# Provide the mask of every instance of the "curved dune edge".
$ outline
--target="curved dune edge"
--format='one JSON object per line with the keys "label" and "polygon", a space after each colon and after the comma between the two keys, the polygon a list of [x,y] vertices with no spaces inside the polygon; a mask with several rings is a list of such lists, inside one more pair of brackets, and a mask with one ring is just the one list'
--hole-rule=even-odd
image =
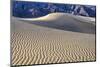
{"label": "curved dune edge", "polygon": [[68,31],[78,32],[82,33],[95,34],[95,21],[92,20],[93,18],[78,16],[77,16],[65,13],[53,13],[49,14],[46,16],[38,18],[33,18],[35,19],[29,18],[31,19],[27,18],[26,19],[24,18],[16,18],[19,20],[25,21],[25,22],[38,25],[46,27],[58,29]]}
{"label": "curved dune edge", "polygon": [[59,30],[58,29],[48,28],[43,26],[39,26],[34,24],[26,23],[17,19],[12,19],[11,26],[11,42],[12,56],[11,61],[12,59],[12,65],[27,65],[40,64],[57,63],[69,62],[86,61],[94,61],[96,60],[95,51],[95,34],[88,34],[75,32]]}
{"label": "curved dune edge", "polygon": [[95,24],[95,18],[90,17],[86,17],[82,16],[74,15],[66,13],[60,13],[56,12],[58,13],[51,13],[45,16],[37,18],[16,18],[20,20],[33,21],[50,21],[58,19],[63,16],[70,16],[83,22],[85,21],[88,22],[93,22],[91,23]]}

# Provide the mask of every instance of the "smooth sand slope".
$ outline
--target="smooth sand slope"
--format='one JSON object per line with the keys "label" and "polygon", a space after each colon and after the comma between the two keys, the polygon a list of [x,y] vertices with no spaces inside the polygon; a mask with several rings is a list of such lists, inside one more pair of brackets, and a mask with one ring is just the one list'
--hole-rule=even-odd
{"label": "smooth sand slope", "polygon": [[[75,16],[63,13],[53,13],[41,18],[30,20],[31,19],[26,20],[15,18],[12,17],[11,28],[11,48],[12,56],[11,61],[12,59],[12,65],[29,65],[40,64],[57,63],[69,62],[86,61],[94,61],[96,60],[95,51],[95,21],[90,21],[92,20],[87,21],[84,19],[81,18],[81,17],[77,18],[77,16]],[[82,19],[81,21],[80,18]]]}
{"label": "smooth sand slope", "polygon": [[75,16],[70,14],[64,13],[54,13],[50,14],[46,16],[34,19],[19,19],[22,20],[28,21],[28,24],[30,21],[30,23],[42,26],[53,28],[64,30],[77,32],[86,33],[94,34],[95,32],[95,22],[94,18],[85,17],[79,16]]}

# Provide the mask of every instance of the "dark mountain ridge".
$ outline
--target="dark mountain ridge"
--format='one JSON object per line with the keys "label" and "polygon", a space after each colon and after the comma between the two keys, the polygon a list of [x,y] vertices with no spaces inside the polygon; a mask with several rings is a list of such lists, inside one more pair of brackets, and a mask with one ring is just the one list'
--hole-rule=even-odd
{"label": "dark mountain ridge", "polygon": [[17,17],[26,18],[34,18],[44,16],[50,13],[58,12],[69,13],[74,15],[78,15],[90,17],[96,17],[96,6],[88,5],[80,5],[68,4],[64,4],[50,3],[37,2],[33,2],[21,1],[12,1],[13,3],[12,4],[13,8],[12,6],[13,10],[12,8],[13,16]]}

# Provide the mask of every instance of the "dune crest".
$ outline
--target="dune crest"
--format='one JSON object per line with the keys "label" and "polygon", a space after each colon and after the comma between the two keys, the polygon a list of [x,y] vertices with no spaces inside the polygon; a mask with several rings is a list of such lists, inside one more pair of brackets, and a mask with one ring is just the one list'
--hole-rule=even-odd
{"label": "dune crest", "polygon": [[94,18],[85,17],[72,15],[71,14],[63,13],[52,13],[50,14],[49,14],[45,16],[38,18],[31,19],[33,18],[27,19],[22,19],[22,18],[19,20],[24,20],[26,22],[38,25],[47,27],[52,28],[63,30],[68,31],[78,32],[83,33],[95,34],[95,23]]}
{"label": "dune crest", "polygon": [[61,18],[63,16],[70,16],[76,18],[74,17],[79,17],[76,19],[80,19],[81,20],[82,19],[86,21],[86,20],[89,21],[94,21],[95,23],[95,18],[82,16],[74,15],[66,13],[60,13],[56,12],[58,13],[51,13],[45,16],[36,18],[22,18],[19,20],[25,20],[34,21],[38,21],[45,20],[43,21],[55,20]]}

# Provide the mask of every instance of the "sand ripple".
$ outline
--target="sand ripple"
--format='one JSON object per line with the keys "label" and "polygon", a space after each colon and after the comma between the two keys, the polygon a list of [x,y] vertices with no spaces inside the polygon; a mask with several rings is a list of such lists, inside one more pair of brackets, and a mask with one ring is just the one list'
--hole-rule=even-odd
{"label": "sand ripple", "polygon": [[[14,24],[13,28],[10,29],[12,29],[11,34],[11,44],[12,60],[11,58],[12,62],[12,65],[27,65],[40,64],[57,63],[69,62],[86,61],[94,61],[96,60],[95,51],[95,35],[93,34],[88,34],[76,32],[67,31],[55,29],[39,26],[32,24],[25,23],[21,21],[22,22],[18,21],[15,21],[15,19],[13,23],[12,21],[12,25]],[[15,23],[16,22],[18,23]]]}
{"label": "sand ripple", "polygon": [[21,31],[13,32],[12,35],[11,43],[12,45],[12,64],[15,65],[21,65],[38,64],[55,63],[65,62],[69,62],[86,61],[94,61],[95,59],[95,37],[92,35],[84,34],[86,35],[78,34],[77,33],[73,35],[70,35],[74,33],[70,32],[64,32],[64,33],[61,31],[45,31],[47,30],[43,31],[36,32],[28,31]]}

